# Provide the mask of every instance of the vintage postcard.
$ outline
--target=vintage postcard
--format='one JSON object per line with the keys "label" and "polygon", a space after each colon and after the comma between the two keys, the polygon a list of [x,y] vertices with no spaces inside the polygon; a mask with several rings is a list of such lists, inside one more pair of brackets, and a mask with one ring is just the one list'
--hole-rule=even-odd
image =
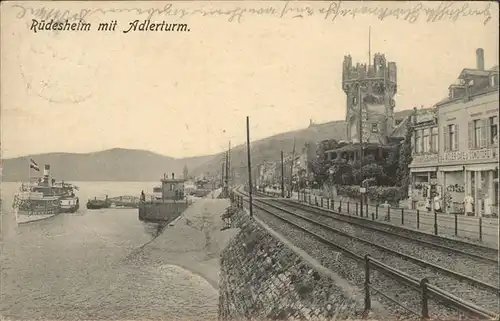
{"label": "vintage postcard", "polygon": [[1,3],[1,63],[0,102],[1,132],[0,319],[5,320],[467,320],[500,320],[499,244],[499,4],[490,1],[5,1]]}

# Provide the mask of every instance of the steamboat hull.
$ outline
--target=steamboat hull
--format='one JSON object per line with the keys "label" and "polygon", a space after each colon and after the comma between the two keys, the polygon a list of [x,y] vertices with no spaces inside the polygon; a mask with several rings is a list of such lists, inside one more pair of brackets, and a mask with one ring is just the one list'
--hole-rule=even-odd
{"label": "steamboat hull", "polygon": [[17,208],[15,208],[14,211],[17,224],[24,224],[45,220],[53,217],[60,213],[59,209],[55,209],[39,211],[30,211]]}

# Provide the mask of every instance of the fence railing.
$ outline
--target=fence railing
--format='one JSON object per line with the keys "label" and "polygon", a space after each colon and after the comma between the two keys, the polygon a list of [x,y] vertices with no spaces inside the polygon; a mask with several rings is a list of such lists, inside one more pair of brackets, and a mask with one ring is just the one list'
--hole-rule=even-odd
{"label": "fence railing", "polygon": [[[441,236],[452,236],[470,239],[494,245],[498,245],[498,223],[493,219],[486,220],[481,217],[468,217],[457,214],[441,214],[436,211],[430,212],[425,212],[418,210],[412,210],[401,208],[393,208],[389,206],[363,204],[362,210],[360,203],[354,202],[337,200],[309,194],[299,193],[297,201],[328,209],[341,213],[389,223],[432,233]],[[275,197],[281,197],[281,192],[276,192],[264,191],[265,194]]]}
{"label": "fence railing", "polygon": [[[365,295],[364,302],[365,316],[372,308],[372,291],[404,309],[412,314],[419,316],[422,320],[430,319],[431,312],[429,308],[429,300],[435,300],[449,308],[454,308],[461,316],[465,313],[467,317],[486,319],[500,320],[500,315],[482,308],[472,303],[463,300],[429,283],[428,278],[418,279],[407,274],[383,263],[373,258],[369,255],[361,256],[345,248],[343,253],[359,262],[363,262],[365,267],[364,288]],[[372,271],[377,271],[385,275],[401,284],[408,286],[414,290],[419,297],[420,301],[420,311],[415,310],[394,298],[393,298],[385,291],[374,286],[372,282]],[[243,208],[244,197],[233,192],[230,195],[231,202],[239,208]]]}
{"label": "fence railing", "polygon": [[[365,313],[371,310],[371,291],[373,291],[409,312],[420,317],[425,320],[430,318],[429,301],[433,299],[443,304],[448,308],[455,308],[459,314],[466,314],[466,317],[485,319],[493,319],[498,320],[499,316],[493,312],[484,309],[472,303],[463,300],[429,283],[427,278],[418,279],[383,263],[366,254],[364,258],[365,264],[365,279],[364,283],[365,297]],[[409,286],[420,294],[420,310],[419,312],[393,298],[382,290],[373,286],[371,280],[372,268],[399,282]]]}

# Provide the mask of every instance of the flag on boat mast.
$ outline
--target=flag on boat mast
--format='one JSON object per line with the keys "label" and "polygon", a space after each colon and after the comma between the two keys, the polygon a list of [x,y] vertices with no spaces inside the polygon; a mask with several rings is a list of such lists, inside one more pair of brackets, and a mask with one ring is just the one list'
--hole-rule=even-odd
{"label": "flag on boat mast", "polygon": [[30,157],[30,168],[31,168],[37,171],[40,171],[40,169],[36,162],[32,159]]}

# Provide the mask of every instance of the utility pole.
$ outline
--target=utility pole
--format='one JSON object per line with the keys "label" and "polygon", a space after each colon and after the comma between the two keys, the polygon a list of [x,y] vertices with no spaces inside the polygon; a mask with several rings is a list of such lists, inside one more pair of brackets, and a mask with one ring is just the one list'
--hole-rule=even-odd
{"label": "utility pole", "polygon": [[223,159],[221,166],[222,164],[221,169],[221,186],[223,189],[224,185],[224,168],[225,166],[224,161]]}
{"label": "utility pole", "polygon": [[231,156],[231,143],[229,142],[228,160],[228,166],[227,170],[228,180],[228,188],[230,189],[232,185],[232,181],[233,179],[231,171],[231,161],[232,163]]}
{"label": "utility pole", "polygon": [[290,170],[290,180],[289,185],[290,185],[289,189],[290,197],[291,199],[292,194],[291,194],[293,190],[293,185],[292,181],[293,177],[293,168],[295,156],[295,137],[294,137],[292,153],[291,167]]}
{"label": "utility pole", "polygon": [[250,141],[249,120],[249,116],[247,116],[246,119],[247,139],[247,150],[248,166],[248,170],[249,190],[249,207],[250,217],[253,217],[253,213],[252,192],[252,177],[251,162],[250,145]]}
{"label": "utility pole", "polygon": [[228,170],[229,164],[229,155],[228,151],[226,151],[225,156],[225,175],[224,188],[226,195],[228,191],[228,178],[229,174]]}
{"label": "utility pole", "polygon": [[358,94],[359,116],[359,143],[360,147],[359,151],[360,155],[359,161],[360,159],[360,171],[361,175],[360,190],[361,191],[360,196],[361,194],[360,201],[360,216],[363,217],[363,208],[364,190],[361,188],[364,188],[362,184],[363,182],[363,142],[362,115],[362,100],[361,85],[361,81],[359,81],[358,84]]}
{"label": "utility pole", "polygon": [[284,165],[284,158],[283,151],[281,151],[281,197],[284,198]]}

